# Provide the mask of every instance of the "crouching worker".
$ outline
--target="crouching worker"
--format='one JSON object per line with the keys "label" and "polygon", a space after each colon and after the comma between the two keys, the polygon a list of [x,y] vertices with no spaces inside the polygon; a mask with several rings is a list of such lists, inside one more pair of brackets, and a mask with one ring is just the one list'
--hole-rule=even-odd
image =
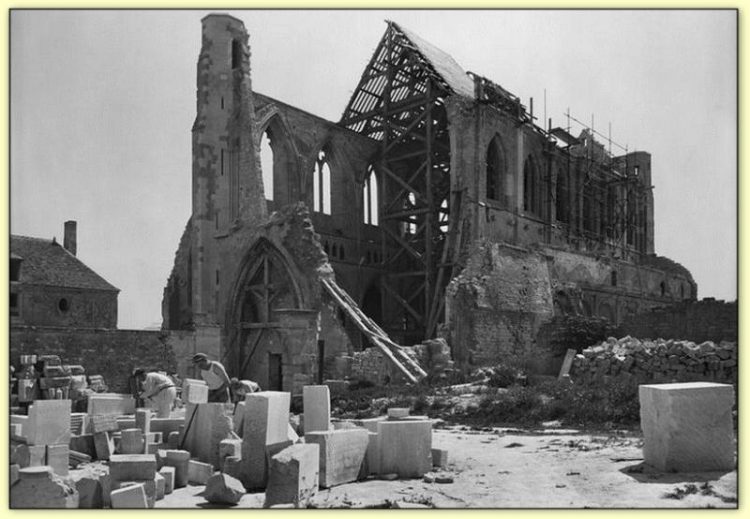
{"label": "crouching worker", "polygon": [[233,376],[230,381],[230,387],[232,395],[232,401],[235,405],[235,409],[239,402],[244,401],[246,395],[249,394],[260,391],[260,387],[256,382],[248,380],[239,380]]}
{"label": "crouching worker", "polygon": [[206,383],[208,387],[208,402],[230,402],[229,394],[230,380],[225,369],[221,363],[217,361],[210,361],[205,353],[197,353],[192,357],[192,361],[200,371],[200,376]]}
{"label": "crouching worker", "polygon": [[177,391],[173,382],[167,375],[154,372],[147,373],[142,369],[136,369],[133,373],[142,388],[140,396],[148,406],[155,410],[157,414],[157,418],[169,418],[176,397]]}

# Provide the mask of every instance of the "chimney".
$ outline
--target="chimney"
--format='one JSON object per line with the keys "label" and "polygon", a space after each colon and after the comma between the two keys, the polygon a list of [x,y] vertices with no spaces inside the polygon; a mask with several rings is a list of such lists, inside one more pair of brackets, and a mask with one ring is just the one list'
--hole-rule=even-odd
{"label": "chimney", "polygon": [[64,223],[64,238],[63,247],[75,256],[77,252],[77,222],[73,220],[69,220]]}

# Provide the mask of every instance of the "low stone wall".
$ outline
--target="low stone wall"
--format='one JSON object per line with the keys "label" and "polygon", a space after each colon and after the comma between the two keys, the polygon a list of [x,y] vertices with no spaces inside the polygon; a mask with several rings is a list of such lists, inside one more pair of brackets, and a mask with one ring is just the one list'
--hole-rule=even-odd
{"label": "low stone wall", "polygon": [[175,372],[177,365],[169,334],[159,331],[95,329],[76,329],[53,327],[12,326],[10,330],[10,342],[9,355],[11,363],[19,370],[20,355],[31,354],[51,354],[60,356],[64,364],[83,365],[87,375],[102,375],[111,392],[129,393],[128,378],[134,367]]}
{"label": "low stone wall", "polygon": [[575,383],[596,384],[609,377],[636,384],[645,383],[660,383],[694,381],[712,381],[724,383],[736,384],[738,371],[737,360],[737,342],[716,343],[709,341],[699,344],[684,340],[640,340],[627,336],[618,340],[612,337],[601,343],[585,349],[574,358],[570,374]]}
{"label": "low stone wall", "polygon": [[[383,384],[389,382],[403,382],[404,378],[400,371],[392,364],[378,348],[372,347],[362,351],[354,353],[347,367],[349,371],[349,378],[353,380],[366,380],[378,384]],[[433,339],[414,346],[404,348],[406,354],[416,361],[429,376],[433,377],[438,376],[453,367],[450,348],[444,339]]]}

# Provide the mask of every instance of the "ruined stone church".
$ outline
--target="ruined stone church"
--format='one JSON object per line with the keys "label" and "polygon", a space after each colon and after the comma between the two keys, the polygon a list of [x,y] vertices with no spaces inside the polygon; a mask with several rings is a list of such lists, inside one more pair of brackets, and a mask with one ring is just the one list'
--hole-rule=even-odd
{"label": "ruined stone church", "polygon": [[248,35],[242,21],[228,15],[212,14],[202,20],[202,45],[197,68],[197,113],[193,127],[192,212],[181,239],[163,298],[163,328],[191,337],[196,347],[223,361],[231,375],[258,381],[264,389],[294,391],[306,384],[350,376],[351,360],[370,347],[413,381],[421,370],[399,346],[444,337],[458,366],[494,363],[508,356],[535,355],[540,328],[556,315],[575,314],[606,317],[614,324],[656,306],[696,299],[697,287],[689,272],[676,262],[655,255],[652,171],[649,152],[639,151],[614,155],[589,128],[574,136],[569,129],[536,122],[532,108],[495,82],[462,69],[448,54],[391,20],[338,122],[331,122],[252,90]]}

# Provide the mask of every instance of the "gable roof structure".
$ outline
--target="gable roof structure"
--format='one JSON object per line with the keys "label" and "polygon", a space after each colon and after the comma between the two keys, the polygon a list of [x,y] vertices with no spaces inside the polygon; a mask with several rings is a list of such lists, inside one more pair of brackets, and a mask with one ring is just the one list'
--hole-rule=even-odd
{"label": "gable roof structure", "polygon": [[117,288],[110,284],[57,242],[52,240],[16,235],[10,235],[10,242],[11,258],[22,259],[20,274],[20,282],[25,284],[47,286],[120,292]]}

